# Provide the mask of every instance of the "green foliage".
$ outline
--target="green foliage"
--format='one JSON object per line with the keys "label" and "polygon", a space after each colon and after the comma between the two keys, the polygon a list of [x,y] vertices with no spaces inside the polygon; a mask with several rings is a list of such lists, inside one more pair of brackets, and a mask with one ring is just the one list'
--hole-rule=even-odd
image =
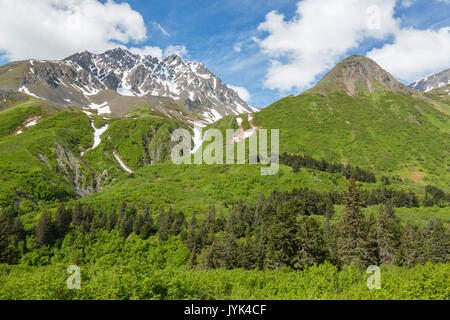
{"label": "green foliage", "polygon": [[[296,96],[290,96],[282,99],[254,114],[254,124],[266,129],[280,129],[280,153],[302,154],[332,162],[350,163],[365,169],[377,170],[390,175],[400,175],[405,180],[421,181],[417,178],[425,174],[424,181],[448,188],[448,171],[447,160],[450,152],[442,145],[449,145],[449,127],[448,114],[438,111],[433,101],[405,94],[385,91],[372,94],[362,94],[352,97],[344,91],[333,91],[326,95],[307,93]],[[429,121],[431,116],[437,121]]]}
{"label": "green foliage", "polygon": [[67,264],[57,264],[39,267],[0,265],[0,299],[48,299],[52,300],[85,299],[163,299],[167,300],[184,299],[199,299],[203,300],[226,299],[262,300],[271,299],[291,300],[314,299],[344,299],[359,300],[363,299],[424,300],[447,300],[450,295],[450,264],[433,264],[419,265],[411,269],[395,267],[389,268],[383,267],[381,271],[381,290],[369,290],[366,285],[367,275],[365,270],[349,266],[340,271],[329,263],[311,267],[302,271],[282,270],[263,271],[227,270],[187,270],[174,268],[160,269],[150,265],[130,262],[120,265],[108,265],[98,262],[81,267],[81,290],[68,290],[66,286]]}
{"label": "green foliage", "polygon": [[359,192],[354,179],[350,179],[350,183],[347,191],[344,196],[344,202],[345,210],[340,223],[338,226],[337,251],[341,264],[352,264],[360,266],[364,266],[369,265],[374,262],[374,258],[371,254],[371,250],[369,249],[368,228],[368,224],[361,211],[362,201],[361,203]]}
{"label": "green foliage", "polygon": [[43,114],[43,112],[36,100],[31,99],[24,102],[18,103],[12,107],[6,110],[0,112],[0,137],[3,137],[13,133],[15,131],[20,128],[23,123],[28,119],[33,116],[38,116]]}
{"label": "green foliage", "polygon": [[[68,110],[55,113],[46,117],[33,126],[28,128],[22,134],[0,138],[0,176],[8,177],[0,187],[0,205],[10,205],[16,197],[36,203],[40,200],[47,201],[64,201],[74,196],[73,180],[76,174],[72,172],[59,173],[64,170],[58,162],[71,157],[71,155],[79,153],[79,146],[87,147],[91,143],[92,131],[87,116],[77,110]],[[78,171],[85,174],[84,183],[88,184],[90,179],[86,165],[80,162]],[[66,169],[69,164],[65,163]]]}

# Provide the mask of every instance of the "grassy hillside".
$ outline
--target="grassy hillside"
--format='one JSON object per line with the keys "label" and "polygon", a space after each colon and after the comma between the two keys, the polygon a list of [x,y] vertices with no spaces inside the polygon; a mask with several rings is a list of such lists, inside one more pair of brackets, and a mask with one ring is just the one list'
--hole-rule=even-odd
{"label": "grassy hillside", "polygon": [[[87,148],[92,142],[92,129],[86,115],[79,111],[71,110],[63,111],[52,114],[48,114],[33,102],[28,102],[0,113],[0,122],[12,122],[6,132],[17,129],[14,127],[34,114],[39,114],[44,117],[35,125],[23,129],[23,133],[4,136],[0,141],[0,175],[5,178],[0,188],[0,201],[3,205],[8,204],[13,200],[20,204],[23,200],[25,205],[28,201],[35,202],[40,200],[51,201],[67,199],[76,195],[71,182],[74,177],[69,177],[69,171],[63,171],[58,161],[64,162],[68,157],[79,152],[79,146]],[[79,175],[88,178],[85,173],[89,169],[81,162],[76,163]],[[90,182],[80,179],[79,183],[84,184]]]}
{"label": "grassy hillside", "polygon": [[323,192],[334,190],[340,192],[345,189],[346,179],[339,175],[306,169],[294,174],[291,168],[282,166],[278,175],[274,176],[260,176],[260,166],[254,165],[176,165],[169,162],[162,164],[148,166],[135,172],[133,176],[124,176],[114,182],[107,188],[101,192],[91,195],[82,201],[95,206],[117,206],[124,200],[138,204],[142,207],[148,205],[155,210],[169,206],[173,206],[188,214],[205,210],[208,206],[220,204],[226,206],[240,199],[256,200],[262,192],[267,194],[274,190],[289,191],[296,187],[306,187]]}
{"label": "grassy hillside", "polygon": [[[7,109],[0,112],[0,173],[5,179],[0,188],[0,203],[4,205],[15,204],[29,211],[41,201],[53,202],[87,195],[103,188],[118,177],[126,174],[112,153],[116,152],[127,165],[134,169],[147,165],[167,160],[173,143],[169,140],[174,129],[187,126],[181,122],[157,114],[147,115],[140,118],[126,118],[104,119],[94,114],[90,118],[78,109],[58,110],[35,98],[10,104]],[[101,143],[97,148],[88,151],[82,157],[81,152],[90,149],[93,143],[93,130],[91,122],[97,129],[108,124],[108,129],[101,137]]]}
{"label": "grassy hillside", "polygon": [[[280,130],[281,165],[278,172],[271,176],[261,175],[261,164],[176,165],[169,160],[172,147],[171,134],[177,128],[190,129],[187,124],[151,110],[148,105],[135,105],[124,118],[106,118],[76,109],[59,109],[36,99],[8,98],[0,107],[0,207],[0,299],[379,299],[449,299],[450,193],[449,175],[450,145],[450,106],[446,99],[432,94],[418,94],[398,83],[372,62],[358,56],[339,65],[315,88],[297,96],[287,97],[252,115],[228,116],[206,127],[219,129],[225,135],[226,128],[248,130],[251,126]],[[382,268],[382,290],[367,290],[365,267],[379,264]],[[82,290],[66,290],[67,265],[81,266]],[[96,148],[91,148],[99,128],[105,129]],[[240,142],[245,145],[248,154],[248,138]],[[359,68],[367,70],[353,77]],[[367,74],[376,80],[368,82]]]}
{"label": "grassy hillside", "polygon": [[[280,128],[280,151],[310,155],[318,159],[348,163],[372,170],[377,173],[391,176],[398,175],[404,179],[423,184],[430,183],[449,188],[449,153],[450,137],[448,133],[450,126],[449,117],[422,98],[402,93],[385,91],[372,94],[352,96],[343,91],[335,91],[326,95],[305,93],[298,96],[286,97],[255,114],[255,124],[264,128]],[[440,105],[448,110],[449,105]]]}

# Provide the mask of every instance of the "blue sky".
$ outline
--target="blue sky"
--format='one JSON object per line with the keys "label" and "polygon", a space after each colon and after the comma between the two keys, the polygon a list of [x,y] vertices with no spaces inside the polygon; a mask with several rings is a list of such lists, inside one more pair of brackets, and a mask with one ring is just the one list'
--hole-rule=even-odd
{"label": "blue sky", "polygon": [[[48,10],[58,9],[52,21],[56,30],[61,23],[61,31],[53,37],[49,34],[38,41],[38,33],[30,40],[30,31],[37,28],[36,24],[26,27],[23,22],[16,34],[9,32],[2,42],[2,31],[0,31],[0,64],[22,58],[59,58],[72,51],[92,50],[99,51],[116,43],[124,45],[129,48],[159,47],[163,50],[171,46],[182,46],[186,48],[185,58],[203,63],[227,84],[246,88],[250,94],[249,104],[258,107],[264,107],[288,94],[299,94],[319,80],[337,61],[350,54],[364,54],[374,59],[398,79],[407,82],[450,67],[450,40],[449,36],[450,16],[450,0],[415,1],[411,0],[360,0],[357,6],[350,0],[252,0],[224,0],[220,1],[202,0],[180,0],[150,1],[139,0],[115,1],[116,5],[128,3],[130,7],[116,10],[106,8],[107,1],[87,0],[43,0],[49,3]],[[80,15],[84,19],[92,19],[96,14],[114,17],[102,23],[103,28],[90,20],[80,20],[92,22],[91,32],[67,27],[74,36],[64,36],[63,32],[67,15],[62,16],[60,23],[57,16],[61,11]],[[382,19],[381,26],[374,32],[365,30],[367,20],[361,20],[360,15],[370,15],[367,10],[373,3],[379,8]],[[0,0],[4,15],[0,11],[0,30],[4,28],[1,21],[14,16],[17,1]],[[332,12],[342,12],[329,19],[326,11],[311,17],[311,12],[330,7],[339,3]],[[45,51],[41,43],[47,41],[51,51]],[[111,36],[112,30],[118,30],[124,34]],[[28,47],[17,45],[19,41],[30,43]],[[93,4],[95,9],[84,10]],[[106,42],[103,46],[98,44],[99,40]],[[82,9],[79,13],[76,6]]]}
{"label": "blue sky", "polygon": [[[151,34],[146,44],[164,47],[171,45],[185,45],[188,51],[187,58],[203,63],[226,83],[244,87],[250,92],[252,97],[250,103],[257,107],[264,107],[283,96],[276,91],[264,89],[262,83],[266,70],[267,58],[260,54],[256,43],[249,39],[258,34],[257,27],[263,21],[266,14],[274,9],[289,15],[295,11],[296,1],[286,0],[276,1],[256,0],[198,1],[190,0],[180,1],[170,0],[150,5],[145,1],[128,1],[134,9],[142,13],[146,20],[147,27]],[[152,25],[155,20],[171,35],[166,36]],[[233,48],[242,41],[241,52],[236,52]]]}

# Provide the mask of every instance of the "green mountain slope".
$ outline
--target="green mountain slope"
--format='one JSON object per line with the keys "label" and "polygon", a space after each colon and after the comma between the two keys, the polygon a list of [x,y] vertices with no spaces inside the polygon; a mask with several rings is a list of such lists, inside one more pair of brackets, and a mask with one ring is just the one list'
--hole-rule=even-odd
{"label": "green mountain slope", "polygon": [[[145,104],[136,105],[122,118],[101,117],[93,110],[66,109],[20,95],[0,93],[0,177],[0,299],[189,299],[267,299],[362,299],[446,299],[448,295],[450,230],[448,165],[449,159],[449,104],[441,96],[416,92],[400,84],[372,61],[358,55],[343,61],[315,87],[298,96],[289,96],[252,115],[228,116],[204,129],[215,128],[224,133],[229,128],[241,130],[240,134],[261,128],[280,129],[280,149],[282,162],[277,173],[271,176],[261,175],[261,164],[176,165],[168,159],[172,148],[171,133],[178,128],[190,129],[185,123],[167,117]],[[78,265],[82,271],[82,290],[67,290],[67,265]],[[382,266],[382,290],[367,290],[368,265]],[[248,141],[243,134],[238,137],[248,150]]]}
{"label": "green mountain slope", "polygon": [[[8,104],[0,113],[0,172],[3,182],[0,187],[0,202],[2,206],[14,203],[22,208],[32,207],[40,202],[66,201],[79,196],[86,196],[103,188],[118,177],[126,174],[116,157],[120,158],[126,165],[134,170],[142,166],[167,160],[173,144],[170,140],[172,130],[181,127],[188,128],[184,123],[165,117],[161,114],[149,111],[140,117],[105,119],[93,114],[89,116],[78,109],[63,109],[47,105],[43,101],[35,99],[23,100],[21,96],[19,100],[9,99]],[[101,142],[96,148],[92,149],[94,137],[94,127],[98,129],[108,124],[107,130],[100,136]]]}
{"label": "green mountain slope", "polygon": [[[390,74],[378,75],[379,69],[373,70],[373,61],[358,56],[345,59],[335,68],[315,87],[300,95],[287,97],[276,102],[255,115],[254,124],[266,129],[275,128],[280,129],[280,152],[299,153],[330,161],[349,163],[373,170],[378,173],[392,176],[396,175],[422,184],[431,183],[449,188],[449,167],[450,125],[448,113],[450,105],[441,100],[433,100],[398,83],[393,83]],[[385,79],[386,83],[379,82],[378,78]]]}

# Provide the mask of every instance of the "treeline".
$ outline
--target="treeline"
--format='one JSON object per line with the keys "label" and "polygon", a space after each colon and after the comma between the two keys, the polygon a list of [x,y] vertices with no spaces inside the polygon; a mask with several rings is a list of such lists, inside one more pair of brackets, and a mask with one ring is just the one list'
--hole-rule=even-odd
{"label": "treeline", "polygon": [[298,172],[302,167],[315,169],[321,171],[332,173],[339,173],[348,178],[352,177],[356,180],[362,182],[366,182],[375,183],[376,179],[375,175],[371,172],[349,164],[333,163],[326,162],[325,160],[317,160],[312,157],[305,155],[292,155],[287,153],[283,153],[280,157],[280,163],[292,167],[294,172]]}
{"label": "treeline", "polygon": [[436,206],[434,205],[441,207],[447,207],[450,202],[450,193],[447,193],[440,189],[434,186],[430,185],[429,185],[425,187],[425,192],[426,192],[424,200],[424,206],[427,207]]}
{"label": "treeline", "polygon": [[283,194],[274,193],[267,198],[261,197],[255,205],[239,203],[230,210],[225,222],[215,212],[214,208],[210,209],[205,220],[198,224],[194,216],[188,224],[188,228],[182,237],[191,253],[190,265],[202,268],[216,268],[275,269],[286,266],[295,269],[301,269],[328,261],[340,267],[351,264],[366,267],[374,264],[397,265],[410,267],[427,261],[436,262],[446,262],[450,260],[450,236],[448,228],[439,220],[432,220],[427,226],[420,228],[408,224],[402,225],[396,216],[390,202],[380,206],[379,218],[365,218],[361,211],[362,202],[358,188],[352,179],[343,199],[345,211],[341,220],[333,226],[330,222],[335,210],[329,201],[323,207],[325,218],[322,224],[316,217],[304,216],[302,209],[305,205],[299,197],[286,198]]}
{"label": "treeline", "polygon": [[[290,192],[274,192],[268,197],[261,196],[255,204],[238,202],[225,214],[211,207],[200,221],[198,214],[186,221],[184,213],[170,208],[155,215],[147,209],[139,210],[131,204],[124,203],[114,211],[94,210],[88,205],[77,204],[73,207],[60,206],[54,215],[44,212],[36,226],[26,232],[16,211],[12,207],[1,211],[0,218],[0,263],[16,264],[26,251],[51,246],[59,246],[66,235],[89,234],[94,240],[99,230],[115,231],[125,240],[132,232],[144,240],[153,237],[164,243],[173,236],[181,239],[190,253],[189,265],[194,268],[209,269],[213,268],[276,269],[286,266],[295,269],[301,269],[328,261],[339,267],[351,264],[367,267],[372,264],[411,266],[427,262],[449,262],[450,240],[449,229],[440,220],[432,220],[422,228],[407,224],[402,224],[396,216],[390,200],[380,207],[378,219],[364,217],[361,210],[363,203],[362,194],[352,178],[348,187],[341,200],[345,207],[343,215],[335,224],[330,223],[334,214],[333,199],[330,195],[321,198],[320,194],[306,189],[301,189]],[[33,247],[25,247],[23,243],[32,241]],[[317,214],[324,215],[322,219],[317,218]]]}
{"label": "treeline", "polygon": [[[163,210],[159,213],[157,224],[153,221],[153,216],[147,208],[140,212],[133,206],[129,206],[124,202],[116,211],[108,212],[101,210],[95,210],[88,205],[83,206],[79,202],[73,207],[67,207],[61,203],[53,217],[45,210],[41,215],[37,224],[27,232],[22,224],[18,210],[12,206],[0,211],[0,263],[15,264],[26,250],[20,242],[25,240],[27,236],[32,237],[35,249],[47,246],[54,246],[58,239],[62,239],[71,231],[82,233],[89,233],[93,239],[100,228],[109,231],[117,230],[121,237],[126,238],[132,233],[138,235],[141,239],[145,240],[159,231],[160,240],[168,240],[166,234],[178,234],[181,227],[186,225],[184,214],[180,212],[172,219],[172,209],[167,216]],[[165,221],[176,221],[175,225],[165,228]]]}
{"label": "treeline", "polygon": [[[344,193],[334,191],[323,193],[306,188],[294,189],[292,191],[282,192],[277,192],[279,197],[286,199],[299,198],[303,204],[301,211],[304,215],[324,215],[325,207],[330,204],[336,205],[340,205],[344,204],[345,191]],[[422,203],[419,200],[417,195],[411,191],[396,190],[384,187],[377,188],[370,190],[361,190],[360,192],[361,206],[366,207],[390,202],[394,208],[403,207],[412,208],[426,205],[425,201]],[[428,204],[434,203],[431,200]],[[446,205],[443,201],[440,203]]]}

